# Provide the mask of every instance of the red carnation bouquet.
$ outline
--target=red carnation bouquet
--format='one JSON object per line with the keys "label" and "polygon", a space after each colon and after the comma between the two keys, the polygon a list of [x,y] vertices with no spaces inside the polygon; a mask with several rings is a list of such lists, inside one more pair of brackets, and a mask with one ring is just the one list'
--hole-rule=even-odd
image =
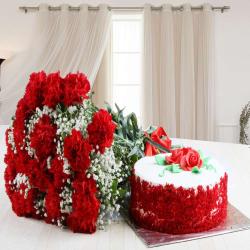
{"label": "red carnation bouquet", "polygon": [[7,165],[5,172],[6,191],[12,204],[13,211],[19,216],[31,217],[44,220],[49,223],[68,228],[75,232],[92,233],[98,228],[102,228],[118,213],[126,195],[129,191],[129,177],[133,166],[136,161],[145,155],[152,155],[170,150],[171,142],[163,128],[149,128],[146,132],[139,128],[135,114],[131,114],[125,117],[117,105],[117,113],[107,106],[107,110],[97,108],[92,102],[89,82],[85,75],[80,73],[68,74],[65,78],[61,77],[59,72],[46,75],[45,71],[31,74],[24,96],[18,103],[16,112],[11,126],[6,132],[7,153],[4,160]]}
{"label": "red carnation bouquet", "polygon": [[18,103],[16,112],[11,127],[6,131],[7,151],[5,158],[7,166],[5,173],[6,191],[11,201],[13,210],[18,216],[22,216],[43,219],[47,222],[61,226],[66,226],[75,232],[93,233],[97,226],[102,227],[112,218],[112,214],[120,209],[120,204],[126,192],[124,186],[130,173],[120,159],[115,157],[113,146],[116,125],[108,111],[95,107],[91,101],[90,86],[88,79],[81,73],[69,74],[63,79],[58,72],[47,75],[43,72],[31,74],[24,96]]}

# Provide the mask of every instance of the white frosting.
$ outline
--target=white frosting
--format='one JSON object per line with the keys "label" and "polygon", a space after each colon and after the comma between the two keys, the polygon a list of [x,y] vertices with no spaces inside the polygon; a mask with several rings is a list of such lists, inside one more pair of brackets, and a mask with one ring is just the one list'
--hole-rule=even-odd
{"label": "white frosting", "polygon": [[[134,167],[135,175],[148,182],[154,185],[160,185],[173,184],[176,188],[181,187],[188,189],[189,188],[195,188],[202,185],[205,189],[208,186],[212,187],[219,182],[221,177],[223,177],[225,173],[225,169],[217,160],[213,159],[210,160],[209,163],[212,164],[215,170],[208,170],[203,167],[201,173],[193,173],[190,171],[183,171],[179,173],[174,173],[167,170],[164,171],[165,166],[158,165],[155,160],[155,156],[151,156],[149,157],[145,157],[136,162]],[[163,170],[164,174],[162,176]]]}

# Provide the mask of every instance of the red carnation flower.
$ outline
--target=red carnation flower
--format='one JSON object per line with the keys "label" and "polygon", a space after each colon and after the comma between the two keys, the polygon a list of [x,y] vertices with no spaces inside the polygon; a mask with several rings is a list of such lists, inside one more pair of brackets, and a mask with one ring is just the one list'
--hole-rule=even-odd
{"label": "red carnation flower", "polygon": [[53,218],[55,221],[60,218],[61,214],[60,207],[60,203],[61,199],[58,193],[54,187],[53,185],[50,185],[47,191],[47,193],[45,197],[45,205],[47,213],[47,216],[46,221],[50,224]]}
{"label": "red carnation flower", "polygon": [[29,107],[25,98],[21,98],[23,99],[20,99],[17,105],[17,109],[15,115],[15,120],[19,121],[17,122],[20,123],[21,123],[31,115],[32,111],[33,110]]}
{"label": "red carnation flower", "polygon": [[31,148],[35,149],[36,155],[39,159],[44,160],[42,159],[47,159],[47,157],[54,154],[56,150],[56,145],[54,141],[56,137],[56,126],[51,124],[51,120],[49,116],[47,115],[43,115],[42,117],[35,126],[30,136]]}
{"label": "red carnation flower", "polygon": [[24,98],[21,98],[17,105],[17,109],[15,115],[15,119],[13,123],[13,126],[14,140],[18,151],[23,144],[23,141],[25,137],[25,133],[26,129],[25,124],[25,120],[28,118],[32,111],[28,105],[27,104]]}
{"label": "red carnation flower", "polygon": [[56,189],[60,190],[63,185],[65,179],[69,177],[68,175],[63,172],[63,161],[58,159],[58,157],[55,157],[51,162],[51,166],[49,170],[49,171],[52,175],[53,179],[53,184]]}
{"label": "red carnation flower", "polygon": [[106,110],[102,109],[99,110],[99,111],[94,114],[92,121],[87,127],[87,132],[88,130],[90,145],[91,143],[95,149],[97,145],[98,146],[101,153],[104,153],[106,146],[107,148],[112,145],[114,134],[114,132],[116,128],[116,124],[112,121],[112,117]]}
{"label": "red carnation flower", "polygon": [[12,192],[12,187],[9,183],[9,181],[13,181],[16,176],[17,173],[25,174],[28,177],[30,185],[35,187],[41,191],[46,192],[48,184],[51,182],[47,173],[46,172],[47,168],[46,165],[46,161],[43,161],[39,162],[35,159],[31,159],[27,154],[26,151],[21,151],[17,154],[13,154],[11,150],[5,157],[5,163],[7,164],[7,168],[5,170],[5,175],[4,175],[6,186],[6,191],[9,196],[11,196]]}
{"label": "red carnation flower", "polygon": [[51,184],[51,180],[50,177],[47,172],[47,165],[46,160],[40,160],[38,163],[34,158],[33,162],[30,162],[32,168],[31,169],[31,176],[30,181],[31,185],[43,192],[47,192],[47,189],[50,182]]}
{"label": "red carnation flower", "polygon": [[31,175],[34,164],[37,164],[37,161],[35,159],[31,159],[28,155],[26,151],[21,151],[17,154],[14,154],[12,150],[9,150],[5,156],[5,158],[4,160],[7,166],[7,167],[5,170],[5,179],[9,181],[11,181],[15,178],[17,173],[21,173],[24,174],[30,178],[31,178]]}
{"label": "red carnation flower", "polygon": [[5,161],[7,165],[7,167],[5,171],[5,181],[12,181],[15,177],[17,173],[25,174],[29,179],[29,181],[30,185],[35,187],[39,189],[44,192],[46,192],[48,184],[50,181],[49,177],[46,172],[47,170],[46,161],[41,161],[39,162],[35,159],[31,159],[27,153],[26,151],[21,151],[17,154],[7,154],[5,158]]}
{"label": "red carnation flower", "polygon": [[[37,189],[30,189],[27,193],[27,191],[25,190],[29,187],[25,184],[21,183],[17,190],[16,186],[13,182],[13,181],[18,173],[27,175],[28,170],[30,166],[25,165],[27,159],[25,158],[20,157],[14,154],[9,151],[5,157],[5,162],[7,165],[4,175],[6,192],[10,199],[12,204],[12,208],[15,213],[19,216],[23,216],[30,217],[30,216],[37,217],[35,214],[34,201],[36,197],[37,193]],[[24,192],[26,192],[26,197]],[[24,168],[26,167],[27,169]]]}
{"label": "red carnation flower", "polygon": [[66,106],[70,106],[70,105],[82,103],[83,99],[87,99],[88,97],[87,95],[90,90],[90,84],[87,78],[84,74],[80,73],[74,74],[71,73],[67,75],[63,81],[64,81],[64,103]]}
{"label": "red carnation flower", "polygon": [[35,110],[37,106],[38,107],[42,106],[44,98],[43,93],[44,95],[44,89],[46,85],[47,77],[44,71],[42,71],[40,72],[31,74],[30,77],[29,83],[27,85],[25,94],[24,98],[26,102],[30,109]]}
{"label": "red carnation flower", "polygon": [[68,160],[73,170],[77,172],[85,173],[90,164],[90,158],[91,146],[86,139],[84,139],[80,131],[73,129],[72,134],[66,137],[64,141],[64,155]]}
{"label": "red carnation flower", "polygon": [[12,190],[10,183],[11,182],[13,181],[16,176],[17,172],[16,166],[17,162],[16,157],[14,153],[10,148],[8,145],[7,153],[4,158],[4,162],[5,162],[7,166],[4,173],[5,184],[6,192],[9,196],[10,194],[11,196]]}
{"label": "red carnation flower", "polygon": [[57,73],[52,73],[47,76],[47,80],[46,87],[44,90],[44,100],[43,104],[46,105],[51,108],[55,108],[55,107],[57,104],[62,102],[63,87],[63,83],[59,72],[55,72]]}
{"label": "red carnation flower", "polygon": [[82,181],[76,180],[73,183],[73,187],[74,191],[72,199],[73,203],[72,204],[72,213],[68,216],[67,221],[69,228],[75,232],[92,233],[96,231],[96,224],[99,212],[100,202],[96,197],[96,192],[97,192],[95,180],[91,179],[86,179]]}
{"label": "red carnation flower", "polygon": [[13,191],[12,195],[10,197],[11,202],[13,211],[19,216],[24,216],[29,217],[34,216],[32,217],[37,217],[35,214],[34,201],[36,197],[37,193],[37,191],[36,189],[32,189],[28,191],[27,197],[24,197],[25,189],[27,188],[26,185],[22,184],[21,183],[19,190],[17,191]]}

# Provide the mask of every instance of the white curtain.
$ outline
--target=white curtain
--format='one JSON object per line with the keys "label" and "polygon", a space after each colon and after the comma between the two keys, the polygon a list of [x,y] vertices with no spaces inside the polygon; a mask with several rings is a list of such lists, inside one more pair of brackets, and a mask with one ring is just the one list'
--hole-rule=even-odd
{"label": "white curtain", "polygon": [[84,4],[80,6],[80,11],[69,11],[68,5],[61,5],[61,11],[48,11],[48,5],[41,4],[37,16],[37,23],[33,41],[27,50],[5,61],[2,66],[0,82],[1,89],[0,96],[0,124],[9,124],[11,118],[14,114],[17,102],[23,95],[29,76],[31,72],[43,70],[48,73],[60,70],[61,74],[65,77],[66,73],[80,71],[85,73],[89,79],[92,86],[99,69],[109,36],[111,24],[111,14],[106,5],[100,5],[99,11],[88,10],[88,6]]}
{"label": "white curtain", "polygon": [[92,89],[94,93],[93,100],[96,106],[100,108],[104,108],[106,104],[107,103],[112,104],[112,91],[111,70],[111,33],[110,31],[108,42],[102,59],[101,64],[94,83]]}
{"label": "white curtain", "polygon": [[151,10],[151,5],[146,5],[144,11],[144,59],[143,104],[143,125],[146,127],[151,124],[164,126],[172,137],[177,137],[194,139],[213,140],[214,136],[214,15],[210,5],[205,4],[202,11],[192,11],[190,5],[186,3],[182,11],[172,11],[171,5],[164,5],[161,11]]}

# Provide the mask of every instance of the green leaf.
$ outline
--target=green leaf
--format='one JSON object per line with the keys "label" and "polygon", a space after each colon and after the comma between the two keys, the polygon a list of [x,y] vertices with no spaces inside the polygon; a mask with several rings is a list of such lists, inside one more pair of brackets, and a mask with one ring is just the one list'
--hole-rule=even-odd
{"label": "green leaf", "polygon": [[157,128],[156,126],[149,126],[146,130],[146,131],[148,134],[152,134]]}
{"label": "green leaf", "polygon": [[108,112],[111,113],[112,113],[112,110],[111,105],[107,102],[105,102],[105,106]]}
{"label": "green leaf", "polygon": [[130,152],[128,155],[128,157],[131,157],[133,155],[138,155],[139,153],[139,149],[136,145]]}
{"label": "green leaf", "polygon": [[165,169],[164,169],[159,173],[159,177],[163,177],[165,172]]}
{"label": "green leaf", "polygon": [[128,116],[125,118],[126,124],[126,128],[128,140],[129,138],[131,141],[135,141],[134,140],[133,128],[130,122],[130,116]]}
{"label": "green leaf", "polygon": [[134,165],[137,160],[138,162],[138,156],[136,155],[132,155],[130,158],[132,164],[130,165]]}
{"label": "green leaf", "polygon": [[159,154],[155,156],[155,160],[158,165],[166,165],[165,157],[160,154]]}
{"label": "green leaf", "polygon": [[118,182],[117,179],[114,179],[112,183],[111,189],[112,187],[112,193],[116,193],[117,189]]}
{"label": "green leaf", "polygon": [[135,114],[134,113],[130,113],[126,118],[126,127],[128,138],[133,141],[136,140],[138,135],[137,134],[139,131],[137,123],[137,119]]}
{"label": "green leaf", "polygon": [[120,188],[118,191],[119,193],[120,198],[123,198],[126,194],[127,190],[125,189]]}
{"label": "green leaf", "polygon": [[201,169],[196,166],[192,168],[192,173],[198,174],[201,173]]}
{"label": "green leaf", "polygon": [[115,102],[115,106],[118,112],[118,113],[122,112],[122,111],[116,103]]}
{"label": "green leaf", "polygon": [[200,158],[204,159],[202,158],[204,158],[204,154],[202,150],[198,150],[198,152],[200,156]]}
{"label": "green leaf", "polygon": [[180,165],[178,164],[172,164],[170,165],[166,165],[164,169],[163,168],[162,172],[159,173],[159,177],[163,177],[165,172],[165,171],[169,171],[173,173],[179,173],[183,171],[180,167]]}
{"label": "green leaf", "polygon": [[172,172],[175,173],[179,173],[183,171],[180,167],[180,165],[178,164],[173,164],[171,165],[172,167]]}
{"label": "green leaf", "polygon": [[127,139],[128,138],[127,133],[127,123],[126,119],[122,118],[121,123],[122,127],[121,131],[122,129],[122,133],[123,137]]}
{"label": "green leaf", "polygon": [[207,157],[203,158],[203,165],[206,166],[211,159],[211,157]]}
{"label": "green leaf", "polygon": [[137,118],[135,114],[136,113],[132,113],[131,118],[132,123],[134,128],[136,132],[139,132],[139,130]]}
{"label": "green leaf", "polygon": [[216,172],[216,168],[211,164],[207,164],[209,165],[206,165],[206,169],[208,170],[212,170]]}
{"label": "green leaf", "polygon": [[171,165],[166,165],[165,170],[171,171],[172,173],[172,165],[170,164]]}

